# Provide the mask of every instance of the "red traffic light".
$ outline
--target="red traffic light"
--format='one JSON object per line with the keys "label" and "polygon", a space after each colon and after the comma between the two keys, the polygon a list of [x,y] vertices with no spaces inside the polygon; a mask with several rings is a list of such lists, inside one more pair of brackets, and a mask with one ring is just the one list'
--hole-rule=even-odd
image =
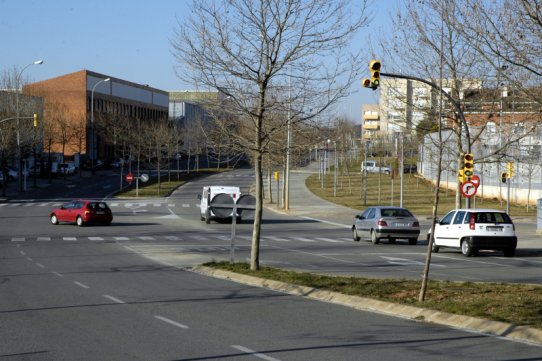
{"label": "red traffic light", "polygon": [[379,72],[381,68],[381,62],[378,60],[372,60],[371,62],[370,60],[369,66],[370,70],[374,72],[377,71]]}

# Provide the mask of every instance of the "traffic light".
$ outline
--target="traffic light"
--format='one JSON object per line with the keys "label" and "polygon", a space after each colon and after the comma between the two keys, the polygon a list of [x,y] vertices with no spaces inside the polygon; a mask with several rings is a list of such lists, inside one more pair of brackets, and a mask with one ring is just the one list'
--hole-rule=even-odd
{"label": "traffic light", "polygon": [[33,119],[33,126],[36,127],[37,127],[38,123],[38,115],[35,113],[34,112]]}
{"label": "traffic light", "polygon": [[514,177],[515,173],[515,169],[514,164],[513,162],[507,162],[507,172],[508,178],[510,178]]}
{"label": "traffic light", "polygon": [[506,183],[508,176],[507,172],[502,172],[501,175],[501,181],[502,183]]}
{"label": "traffic light", "polygon": [[473,155],[474,154],[468,153],[464,155],[463,160],[463,171],[464,175],[467,179],[471,177],[474,173],[474,159]]}
{"label": "traffic light", "polygon": [[362,79],[362,86],[366,88],[372,88],[372,84],[370,79],[366,78]]}
{"label": "traffic light", "polygon": [[458,172],[458,182],[461,184],[465,182],[466,180],[464,173],[464,170],[463,169],[459,169]]}
{"label": "traffic light", "polygon": [[371,84],[374,91],[375,89],[379,87],[380,83],[380,78],[381,62],[378,60],[373,60],[369,63],[369,67],[371,72]]}

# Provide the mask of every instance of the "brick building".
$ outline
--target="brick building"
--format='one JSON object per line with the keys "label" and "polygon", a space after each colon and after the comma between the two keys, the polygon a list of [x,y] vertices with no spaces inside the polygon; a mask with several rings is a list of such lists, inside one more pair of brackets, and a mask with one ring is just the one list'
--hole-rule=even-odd
{"label": "brick building", "polygon": [[[55,136],[50,138],[54,141],[50,148],[50,152],[59,152],[69,157],[76,153],[80,153],[85,160],[110,159],[115,158],[113,150],[106,142],[103,135],[108,132],[106,128],[100,132],[92,130],[100,124],[110,124],[121,117],[130,121],[139,121],[143,122],[164,120],[168,120],[168,109],[169,97],[168,92],[154,88],[86,70],[76,72],[50,79],[26,85],[23,89],[25,93],[44,97],[45,112],[44,116],[45,121],[51,129],[55,129]],[[94,125],[90,122],[93,113]],[[69,132],[71,136],[62,136]],[[90,103],[93,98],[93,107]]]}

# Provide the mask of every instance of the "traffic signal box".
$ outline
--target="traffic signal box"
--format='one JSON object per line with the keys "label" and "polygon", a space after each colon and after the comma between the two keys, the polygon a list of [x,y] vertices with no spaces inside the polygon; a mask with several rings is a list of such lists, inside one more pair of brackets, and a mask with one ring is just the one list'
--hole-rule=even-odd
{"label": "traffic signal box", "polygon": [[33,118],[33,126],[36,127],[37,127],[38,123],[38,115],[34,113]]}
{"label": "traffic signal box", "polygon": [[514,164],[513,162],[507,162],[507,178],[511,178],[514,177],[515,173],[515,169]]}
{"label": "traffic signal box", "polygon": [[369,64],[369,69],[371,73],[371,79],[365,78],[362,81],[362,86],[366,88],[371,88],[375,90],[379,87],[380,83],[380,76],[381,62],[378,60],[371,60]]}
{"label": "traffic signal box", "polygon": [[474,159],[473,154],[469,153],[468,153],[464,155],[463,160],[463,171],[465,178],[469,178],[473,176],[474,172]]}
{"label": "traffic signal box", "polygon": [[506,183],[508,177],[508,173],[506,172],[502,172],[501,175],[501,181],[502,183]]}

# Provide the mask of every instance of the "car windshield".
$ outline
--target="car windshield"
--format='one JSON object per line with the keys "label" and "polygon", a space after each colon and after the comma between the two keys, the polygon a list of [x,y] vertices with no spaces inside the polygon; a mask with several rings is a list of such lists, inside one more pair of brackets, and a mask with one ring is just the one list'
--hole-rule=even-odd
{"label": "car windshield", "polygon": [[476,221],[476,223],[512,223],[511,219],[510,218],[506,213],[494,212],[477,212],[479,213],[475,213]]}
{"label": "car windshield", "polygon": [[413,217],[413,216],[408,210],[404,209],[382,209],[380,214],[384,217]]}
{"label": "car windshield", "polygon": [[106,203],[102,202],[92,202],[88,204],[87,208],[90,209],[94,209],[99,210],[99,209],[103,210],[108,209],[108,207]]}

